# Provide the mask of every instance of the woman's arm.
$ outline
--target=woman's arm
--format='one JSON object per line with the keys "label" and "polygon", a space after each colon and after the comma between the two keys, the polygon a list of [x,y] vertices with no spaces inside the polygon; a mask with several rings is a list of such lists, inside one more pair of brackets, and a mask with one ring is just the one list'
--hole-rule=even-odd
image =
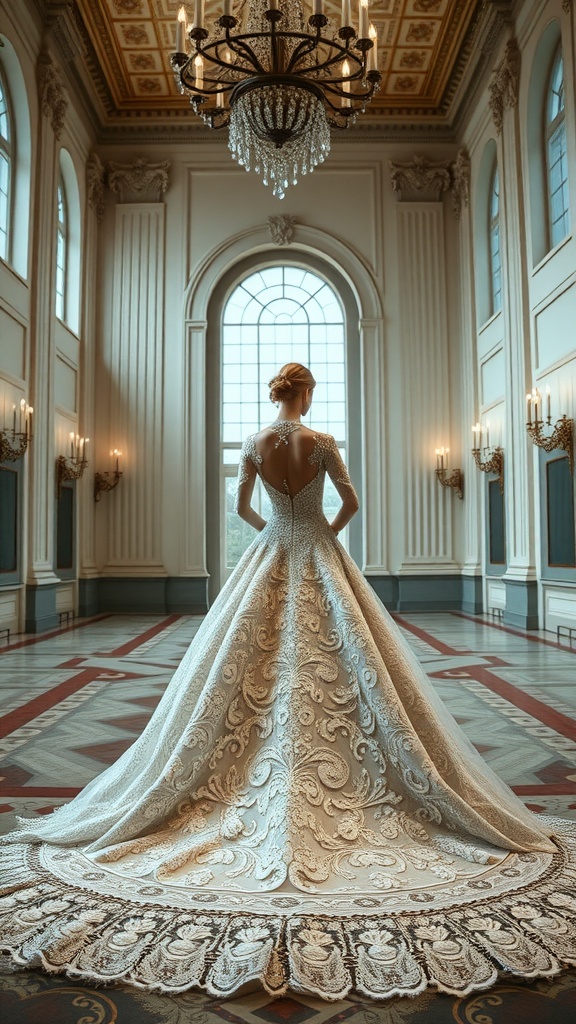
{"label": "woman's arm", "polygon": [[251,501],[257,473],[253,462],[242,448],[239,467],[237,492],[235,509],[239,516],[260,532],[266,524],[265,520],[252,508]]}
{"label": "woman's arm", "polygon": [[331,524],[331,527],[337,535],[348,523],[359,509],[359,500],[335,441],[331,436],[324,457],[326,469],[342,501],[342,505]]}

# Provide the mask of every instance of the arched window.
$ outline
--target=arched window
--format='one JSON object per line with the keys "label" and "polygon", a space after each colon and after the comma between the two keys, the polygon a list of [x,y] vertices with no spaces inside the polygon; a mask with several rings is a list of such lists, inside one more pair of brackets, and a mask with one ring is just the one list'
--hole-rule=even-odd
{"label": "arched window", "polygon": [[502,286],[500,232],[500,195],[498,167],[496,163],[492,175],[489,199],[489,232],[490,244],[489,248],[490,262],[491,304],[491,311],[493,315],[501,310],[502,302]]}
{"label": "arched window", "polygon": [[57,239],[56,262],[56,315],[60,320],[65,321],[66,317],[67,268],[68,230],[67,204],[63,180],[60,178],[57,191]]}
{"label": "arched window", "polygon": [[[334,436],[344,457],[346,453],[346,353],[343,308],[333,288],[315,272],[293,265],[277,265],[252,273],[233,290],[224,308],[222,335],[222,391],[220,441],[221,506],[225,517],[221,534],[225,539],[221,556],[221,577],[222,583],[253,537],[253,532],[234,512],[237,467],[241,445],[245,437],[260,430],[276,416],[270,403],[268,381],[285,362],[297,361],[310,366],[317,382],[313,403],[306,421],[308,426]],[[325,491],[325,509],[328,516],[335,513],[341,501],[328,479]],[[267,518],[267,494],[257,485],[253,503]]]}
{"label": "arched window", "polygon": [[559,46],[554,57],[548,81],[545,109],[546,177],[548,204],[549,247],[554,248],[569,232],[568,168],[564,102],[564,80],[562,51]]}
{"label": "arched window", "polygon": [[13,132],[10,113],[7,87],[0,67],[0,258],[8,260],[9,256],[11,217],[11,192]]}

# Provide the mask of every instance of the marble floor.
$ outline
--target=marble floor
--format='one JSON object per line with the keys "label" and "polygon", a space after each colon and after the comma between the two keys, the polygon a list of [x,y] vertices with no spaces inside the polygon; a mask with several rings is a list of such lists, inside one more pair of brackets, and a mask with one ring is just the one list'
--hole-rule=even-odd
{"label": "marble floor", "polygon": [[[17,814],[45,814],[69,799],[125,750],[144,727],[201,620],[193,616],[102,616],[39,636],[17,636],[0,648],[0,832],[9,831]],[[558,645],[553,634],[510,629],[488,619],[455,613],[409,613],[395,618],[452,714],[490,765],[533,810],[576,819],[576,649]],[[169,1021],[176,1024],[192,1021],[314,1022],[319,1024],[352,1018],[353,1022],[474,1020],[487,1013],[487,996],[498,992],[498,987],[483,995],[473,994],[465,1001],[428,992],[415,1000],[393,1000],[397,1010],[351,1001],[327,1005],[300,995],[272,1002],[262,991],[217,1004],[201,993],[188,993],[181,997],[147,996],[119,988],[109,989],[109,1001],[133,1006],[114,1017],[106,1007],[95,1019],[105,1021]],[[47,994],[53,1002],[67,990],[64,979],[49,979],[27,972],[13,976],[9,971],[0,977],[0,1006],[12,1007],[6,1021],[29,1021],[22,1007]],[[576,1020],[576,975],[567,973],[563,978],[506,988],[543,1000],[538,1019],[548,1020],[544,1002],[550,1003],[550,1021]],[[67,1015],[62,1004],[54,1017],[60,1024],[81,1018]],[[506,1019],[490,1003],[493,1022]],[[75,986],[73,991],[96,994],[103,991]]]}

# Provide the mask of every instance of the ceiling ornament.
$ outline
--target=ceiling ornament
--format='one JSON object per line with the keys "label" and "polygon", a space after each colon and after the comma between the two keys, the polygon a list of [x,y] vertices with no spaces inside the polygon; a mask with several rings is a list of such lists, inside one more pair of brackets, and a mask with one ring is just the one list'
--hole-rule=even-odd
{"label": "ceiling ornament", "polygon": [[162,202],[162,197],[168,187],[170,162],[150,163],[144,159],[139,158],[130,164],[109,163],[108,184],[110,189],[118,198],[121,203],[148,202]]}
{"label": "ceiling ornament", "polygon": [[371,99],[382,77],[377,67],[376,32],[369,20],[368,0],[359,1],[357,27],[352,25],[351,0],[342,0],[342,18],[335,24],[323,14],[324,0],[313,0],[311,16],[305,21],[301,0],[254,0],[246,5],[243,25],[232,14],[232,0],[223,0],[223,14],[207,28],[204,21],[204,0],[195,0],[193,26],[188,27],[185,7],[179,9],[177,32],[177,50],[170,58],[180,90],[189,96],[193,108],[210,128],[229,128],[229,148],[234,159],[242,166],[261,175],[265,185],[270,184],[274,195],[282,199],[288,186],[323,162],[330,150],[330,128],[346,129]]}
{"label": "ceiling ornament", "polygon": [[469,203],[470,160],[466,151],[462,148],[454,161],[432,161],[416,155],[410,162],[390,162],[392,189],[398,193],[400,200],[411,200],[417,192],[417,197],[421,202],[423,193],[437,202],[446,191],[451,193],[452,207],[457,218],[460,219],[463,206],[467,207]]}
{"label": "ceiling ornament", "polygon": [[281,246],[290,244],[293,240],[294,234],[295,217],[291,215],[284,214],[276,216],[269,216],[268,223],[271,239],[276,245]]}
{"label": "ceiling ornament", "polygon": [[102,219],[104,211],[105,187],[105,169],[103,164],[98,155],[94,152],[89,155],[86,166],[86,184],[88,205],[95,211],[96,217],[99,223]]}
{"label": "ceiling ornament", "polygon": [[570,12],[572,5],[572,0],[562,0],[562,8],[565,14],[571,13]]}
{"label": "ceiling ornament", "polygon": [[517,106],[520,66],[520,53],[516,39],[512,39],[507,42],[504,56],[494,69],[489,86],[490,95],[489,104],[492,114],[493,121],[499,135],[502,130],[504,114],[506,110],[513,108]]}
{"label": "ceiling ornament", "polygon": [[63,86],[59,68],[48,50],[43,48],[38,56],[37,65],[37,78],[41,113],[50,120],[55,137],[59,140],[63,127],[69,100]]}

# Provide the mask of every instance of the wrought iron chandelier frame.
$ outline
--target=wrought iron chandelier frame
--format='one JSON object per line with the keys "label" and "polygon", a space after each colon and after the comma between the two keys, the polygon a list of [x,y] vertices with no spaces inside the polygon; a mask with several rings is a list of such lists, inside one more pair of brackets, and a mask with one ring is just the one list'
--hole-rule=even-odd
{"label": "wrought iron chandelier frame", "polygon": [[[312,14],[307,20],[315,34],[293,30],[279,31],[278,26],[283,16],[282,11],[271,8],[264,15],[270,26],[270,32],[247,32],[232,34],[239,20],[231,15],[222,15],[215,24],[224,32],[224,37],[202,45],[210,37],[207,28],[194,26],[187,33],[194,48],[191,54],[175,51],[170,59],[180,89],[189,95],[194,110],[213,129],[226,128],[230,122],[230,111],[237,99],[248,92],[265,87],[291,86],[311,92],[329,108],[325,119],[331,128],[346,129],[379,88],[381,74],[376,68],[366,69],[366,54],[374,46],[371,38],[357,38],[354,26],[342,26],[338,32],[339,40],[321,35],[329,21],[324,14]],[[202,74],[202,87],[197,86],[195,63],[198,56],[231,77],[210,77]],[[270,40],[271,69],[264,67],[250,42]],[[333,77],[327,73],[331,68],[347,60],[352,66],[349,74]],[[207,100],[230,93],[227,106],[203,107]],[[297,43],[283,67],[283,42]],[[313,52],[326,52],[325,59],[311,63],[303,63]],[[248,64],[227,61],[222,54],[226,50]],[[361,91],[350,89],[351,83],[361,83]]]}

